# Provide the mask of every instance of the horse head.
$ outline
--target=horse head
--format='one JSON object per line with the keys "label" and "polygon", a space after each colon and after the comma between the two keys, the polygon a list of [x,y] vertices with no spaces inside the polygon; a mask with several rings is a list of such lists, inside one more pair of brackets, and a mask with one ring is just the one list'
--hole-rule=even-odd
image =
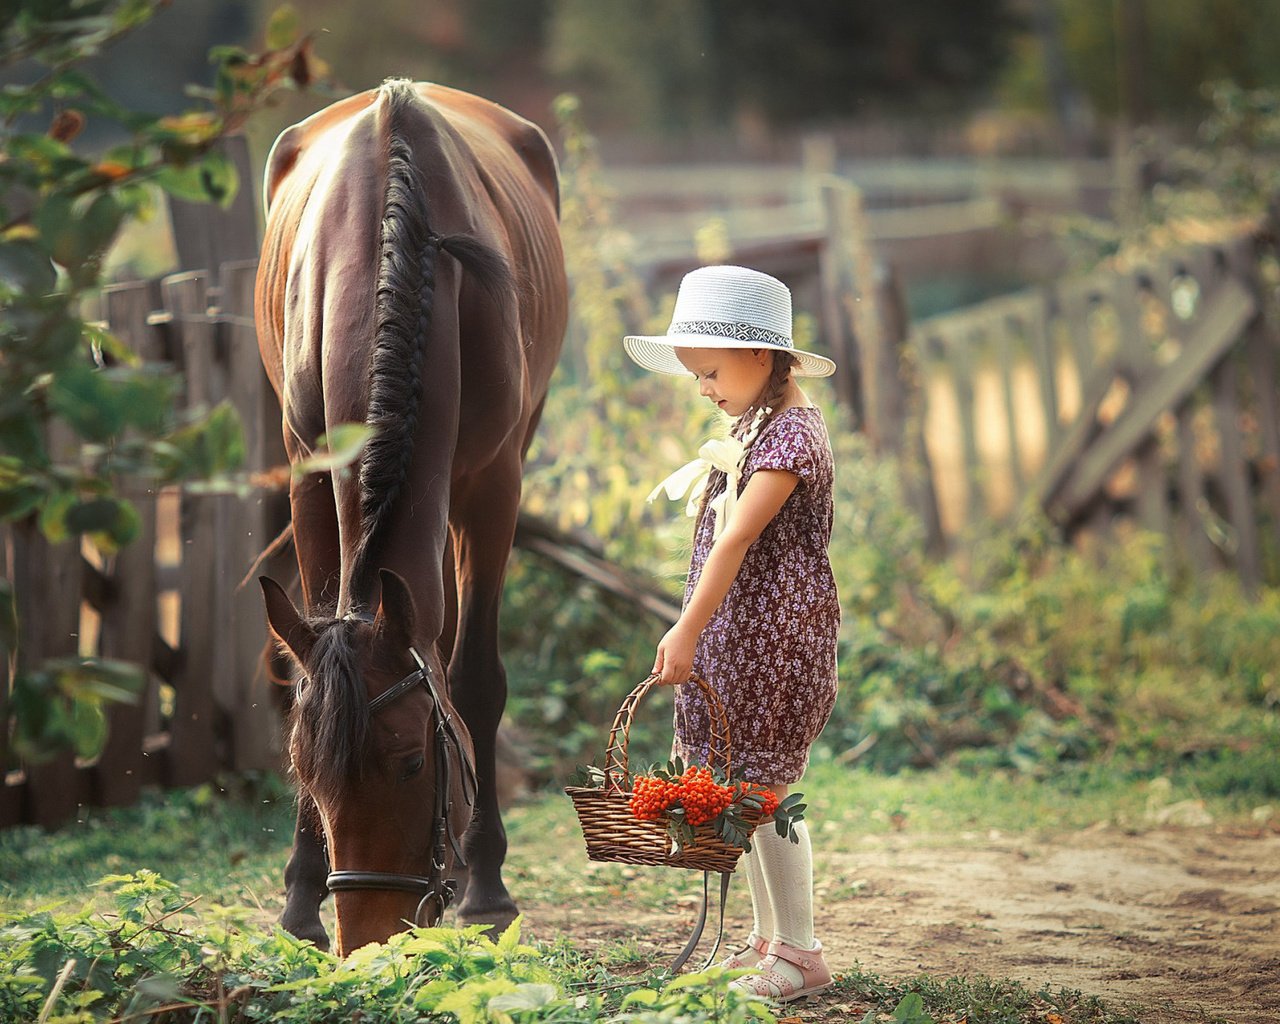
{"label": "horse head", "polygon": [[408,926],[437,924],[453,894],[449,871],[461,858],[461,837],[469,823],[475,799],[474,756],[470,736],[451,703],[435,646],[416,641],[414,601],[404,580],[392,571],[380,571],[381,599],[375,615],[353,613],[340,617],[304,617],[277,582],[261,577],[270,630],[296,665],[294,704],[286,724],[288,755],[298,786],[315,801],[331,867],[326,886],[334,893],[339,956],[370,942],[381,941]]}

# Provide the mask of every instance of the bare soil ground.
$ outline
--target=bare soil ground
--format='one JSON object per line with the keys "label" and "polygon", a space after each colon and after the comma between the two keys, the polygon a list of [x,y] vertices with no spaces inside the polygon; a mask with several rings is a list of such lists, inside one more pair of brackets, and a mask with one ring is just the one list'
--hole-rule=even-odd
{"label": "bare soil ground", "polygon": [[[996,834],[931,839],[907,833],[870,837],[854,853],[817,853],[817,929],[836,971],[855,965],[896,983],[920,974],[1013,979],[1034,991],[1044,986],[1098,996],[1147,1024],[1223,1020],[1239,1024],[1280,1023],[1280,837],[1270,830],[1168,827],[1132,834],[1110,827],[1097,827],[1044,841]],[[620,899],[608,908],[525,905],[527,931],[541,940],[563,933],[583,942],[630,938],[658,961],[674,955],[691,929],[700,896],[700,878],[689,875],[689,896],[665,915]],[[845,993],[788,1009],[792,1019],[808,1022],[860,1021],[868,1008]],[[727,942],[745,934],[750,922],[746,893],[738,882],[729,899]]]}

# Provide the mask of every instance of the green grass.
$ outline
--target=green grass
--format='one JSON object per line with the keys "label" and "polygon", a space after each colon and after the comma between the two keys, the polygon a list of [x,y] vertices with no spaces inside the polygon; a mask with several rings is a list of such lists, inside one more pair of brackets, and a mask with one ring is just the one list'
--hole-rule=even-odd
{"label": "green grass", "polygon": [[[282,872],[292,834],[293,796],[279,779],[265,777],[148,796],[136,807],[86,813],[85,819],[49,833],[23,828],[0,833],[0,897],[8,914],[31,913],[54,902],[78,911],[85,902],[103,914],[113,906],[110,889],[93,885],[101,876],[149,869],[177,884],[183,893],[199,895],[194,929],[224,913],[244,916],[248,930],[266,936],[280,905]],[[1193,764],[1155,782],[1133,769],[1094,764],[1070,767],[1043,779],[996,771],[968,772],[955,768],[887,775],[825,763],[814,765],[803,784],[821,851],[852,850],[867,837],[903,832],[916,844],[984,842],[992,830],[1029,837],[1066,832],[1102,823],[1137,829],[1148,826],[1150,809],[1196,798],[1221,823],[1250,814],[1258,794],[1235,784],[1250,773],[1251,761],[1220,756],[1208,768]],[[623,899],[632,911],[668,914],[675,902],[697,892],[697,875],[587,862],[572,805],[561,793],[549,791],[525,799],[505,814],[511,846],[505,875],[518,902],[598,908],[604,916]],[[919,1005],[922,1016],[903,1015],[908,1021],[1043,1022],[1054,1012],[1073,1024],[1129,1024],[1130,1011],[1074,991],[1031,990],[1016,982],[980,976],[887,980],[856,967],[842,975],[818,1021],[832,1022],[853,1005],[859,1021],[867,1010],[883,1013]],[[589,953],[563,934],[538,945],[538,956],[567,991],[608,992],[615,1001],[632,988],[659,985],[654,959],[641,936],[603,943]],[[1206,792],[1206,779],[1226,792]],[[857,897],[856,881],[843,895]]]}
{"label": "green grass", "polygon": [[[1044,780],[994,769],[971,773],[955,768],[882,774],[825,763],[813,765],[800,787],[808,799],[810,823],[826,851],[854,850],[864,837],[907,831],[920,844],[986,839],[991,830],[1037,836],[1086,828],[1100,823],[1138,830],[1151,826],[1150,811],[1182,801],[1200,800],[1217,823],[1243,822],[1274,797],[1257,782],[1275,771],[1274,761],[1252,752],[1229,756],[1219,752],[1201,762],[1193,761],[1168,776],[1146,776],[1134,769],[1097,763],[1067,766]],[[294,805],[292,792],[276,777],[238,779],[165,794],[151,793],[132,808],[84,811],[82,819],[50,833],[31,827],[0,831],[0,895],[8,908],[29,907],[51,899],[82,899],[100,876],[147,868],[217,903],[278,908],[282,871],[292,836]],[[682,873],[637,871],[624,865],[584,863],[587,881],[565,868],[567,850],[579,854],[582,840],[570,802],[558,790],[531,796],[505,812],[510,844],[506,875],[516,898],[606,906],[625,889],[628,900],[658,909],[691,887]]]}

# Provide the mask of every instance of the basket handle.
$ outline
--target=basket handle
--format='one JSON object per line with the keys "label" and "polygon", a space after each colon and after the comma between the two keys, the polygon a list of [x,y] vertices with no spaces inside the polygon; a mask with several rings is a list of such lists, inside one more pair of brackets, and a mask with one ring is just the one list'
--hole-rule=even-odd
{"label": "basket handle", "polygon": [[[631,691],[623,701],[616,715],[611,729],[604,767],[604,791],[611,793],[620,793],[628,776],[628,751],[629,735],[635,710],[639,703],[659,681],[659,673],[651,673]],[[682,685],[695,684],[700,690],[708,709],[710,721],[709,750],[710,766],[720,768],[727,777],[731,769],[731,743],[728,723],[723,706],[711,686],[695,672]]]}

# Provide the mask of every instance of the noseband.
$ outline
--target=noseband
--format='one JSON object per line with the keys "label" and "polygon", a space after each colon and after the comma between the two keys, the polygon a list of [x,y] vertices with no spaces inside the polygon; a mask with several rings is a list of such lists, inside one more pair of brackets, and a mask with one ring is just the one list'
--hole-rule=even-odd
{"label": "noseband", "polygon": [[464,797],[474,804],[476,788],[474,766],[458,736],[451,715],[442,713],[442,702],[430,669],[416,650],[410,646],[409,652],[419,667],[370,701],[368,707],[371,716],[420,685],[426,688],[432,700],[432,720],[435,733],[435,758],[436,778],[431,839],[431,869],[427,877],[400,873],[350,870],[330,871],[325,884],[330,891],[399,891],[422,895],[412,921],[415,926],[421,923],[424,910],[435,910],[437,922],[455,897],[457,881],[445,878],[446,841],[452,847],[457,864],[466,865],[460,842],[449,821],[451,802],[449,795],[455,762],[460,766]]}

